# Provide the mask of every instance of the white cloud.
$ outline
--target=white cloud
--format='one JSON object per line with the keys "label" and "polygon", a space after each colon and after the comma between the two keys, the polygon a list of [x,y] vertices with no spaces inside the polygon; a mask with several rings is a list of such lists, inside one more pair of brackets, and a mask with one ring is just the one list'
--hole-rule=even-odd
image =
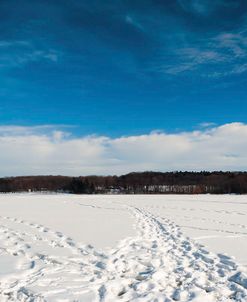
{"label": "white cloud", "polygon": [[247,125],[242,123],[232,123],[204,130],[169,134],[161,132],[154,132],[143,135],[114,138],[99,136],[72,137],[59,129],[55,130],[49,126],[29,127],[0,127],[0,154],[1,176],[41,174],[86,175],[91,174],[120,174],[132,171],[155,170],[163,171],[180,170],[247,170],[247,158],[245,150],[247,149]]}

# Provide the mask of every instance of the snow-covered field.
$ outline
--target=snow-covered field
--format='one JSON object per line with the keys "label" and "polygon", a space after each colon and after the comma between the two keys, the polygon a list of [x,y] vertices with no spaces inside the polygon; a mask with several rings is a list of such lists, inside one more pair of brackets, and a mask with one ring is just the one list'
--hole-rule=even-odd
{"label": "snow-covered field", "polygon": [[247,196],[213,195],[189,196],[179,195],[151,195],[147,196],[127,195],[104,196],[96,195],[72,195],[0,194],[0,301],[58,301],[113,301],[192,301],[197,302],[224,301],[247,301]]}

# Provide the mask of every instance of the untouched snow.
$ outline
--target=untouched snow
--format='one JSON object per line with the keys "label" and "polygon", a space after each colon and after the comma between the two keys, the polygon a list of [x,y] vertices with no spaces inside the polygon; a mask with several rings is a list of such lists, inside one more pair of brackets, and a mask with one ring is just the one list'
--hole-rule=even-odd
{"label": "untouched snow", "polygon": [[59,302],[72,301],[153,301],[157,302],[182,301],[206,302],[215,301],[247,301],[247,196],[214,195],[186,196],[182,195],[142,196],[127,195],[123,196],[91,196],[17,194],[7,195],[3,193],[0,197],[0,301],[27,301],[32,302],[55,301]]}

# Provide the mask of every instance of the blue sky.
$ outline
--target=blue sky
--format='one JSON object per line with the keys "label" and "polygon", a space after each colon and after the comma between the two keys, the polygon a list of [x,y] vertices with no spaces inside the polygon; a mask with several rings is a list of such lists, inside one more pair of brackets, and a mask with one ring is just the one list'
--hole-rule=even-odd
{"label": "blue sky", "polygon": [[246,86],[247,78],[247,0],[105,0],[78,1],[74,0],[0,0],[0,176],[39,174],[85,175],[90,174],[120,174],[133,171],[154,170],[166,171],[181,170],[247,170],[247,114]]}
{"label": "blue sky", "polygon": [[1,20],[0,25],[0,120],[2,125],[19,125],[23,126],[46,125],[60,125],[73,126],[72,132],[77,135],[97,134],[114,137],[124,135],[138,135],[158,129],[170,132],[193,130],[207,123],[223,124],[233,122],[247,122],[246,82],[247,78],[247,2],[243,0],[216,1],[202,0],[135,0],[89,1],[61,0],[23,1],[1,0],[0,5]]}

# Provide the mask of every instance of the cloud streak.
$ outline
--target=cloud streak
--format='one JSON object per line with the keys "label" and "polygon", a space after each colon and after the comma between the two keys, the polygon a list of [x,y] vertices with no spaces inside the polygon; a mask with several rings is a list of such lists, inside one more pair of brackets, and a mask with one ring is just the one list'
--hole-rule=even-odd
{"label": "cloud streak", "polygon": [[0,154],[1,176],[51,174],[77,175],[100,174],[121,174],[133,171],[156,170],[161,171],[184,170],[247,170],[247,157],[245,151],[247,147],[247,125],[242,123],[233,123],[198,131],[175,133],[153,132],[148,134],[136,136],[126,136],[115,138],[100,136],[72,137],[59,129],[55,130],[48,127],[11,127],[0,127]]}
{"label": "cloud streak", "polygon": [[195,14],[203,16],[208,16],[216,11],[220,8],[231,8],[235,9],[238,8],[239,4],[237,1],[230,1],[216,0],[212,2],[213,1],[207,0],[178,0],[178,2],[185,11],[194,13]]}
{"label": "cloud streak", "polygon": [[229,32],[225,32],[207,39],[198,41],[198,43],[194,44],[192,43],[190,47],[180,47],[172,51],[175,56],[176,60],[169,65],[168,64],[164,64],[160,71],[174,76],[187,72],[187,73],[216,78],[224,77],[234,75],[238,75],[246,72],[247,42],[246,32],[233,33]]}
{"label": "cloud streak", "polygon": [[46,61],[54,63],[58,61],[60,54],[59,52],[53,49],[47,48],[39,48],[28,41],[20,40],[9,41],[5,40],[0,40],[0,66],[4,68],[10,68],[21,67],[30,62]]}

